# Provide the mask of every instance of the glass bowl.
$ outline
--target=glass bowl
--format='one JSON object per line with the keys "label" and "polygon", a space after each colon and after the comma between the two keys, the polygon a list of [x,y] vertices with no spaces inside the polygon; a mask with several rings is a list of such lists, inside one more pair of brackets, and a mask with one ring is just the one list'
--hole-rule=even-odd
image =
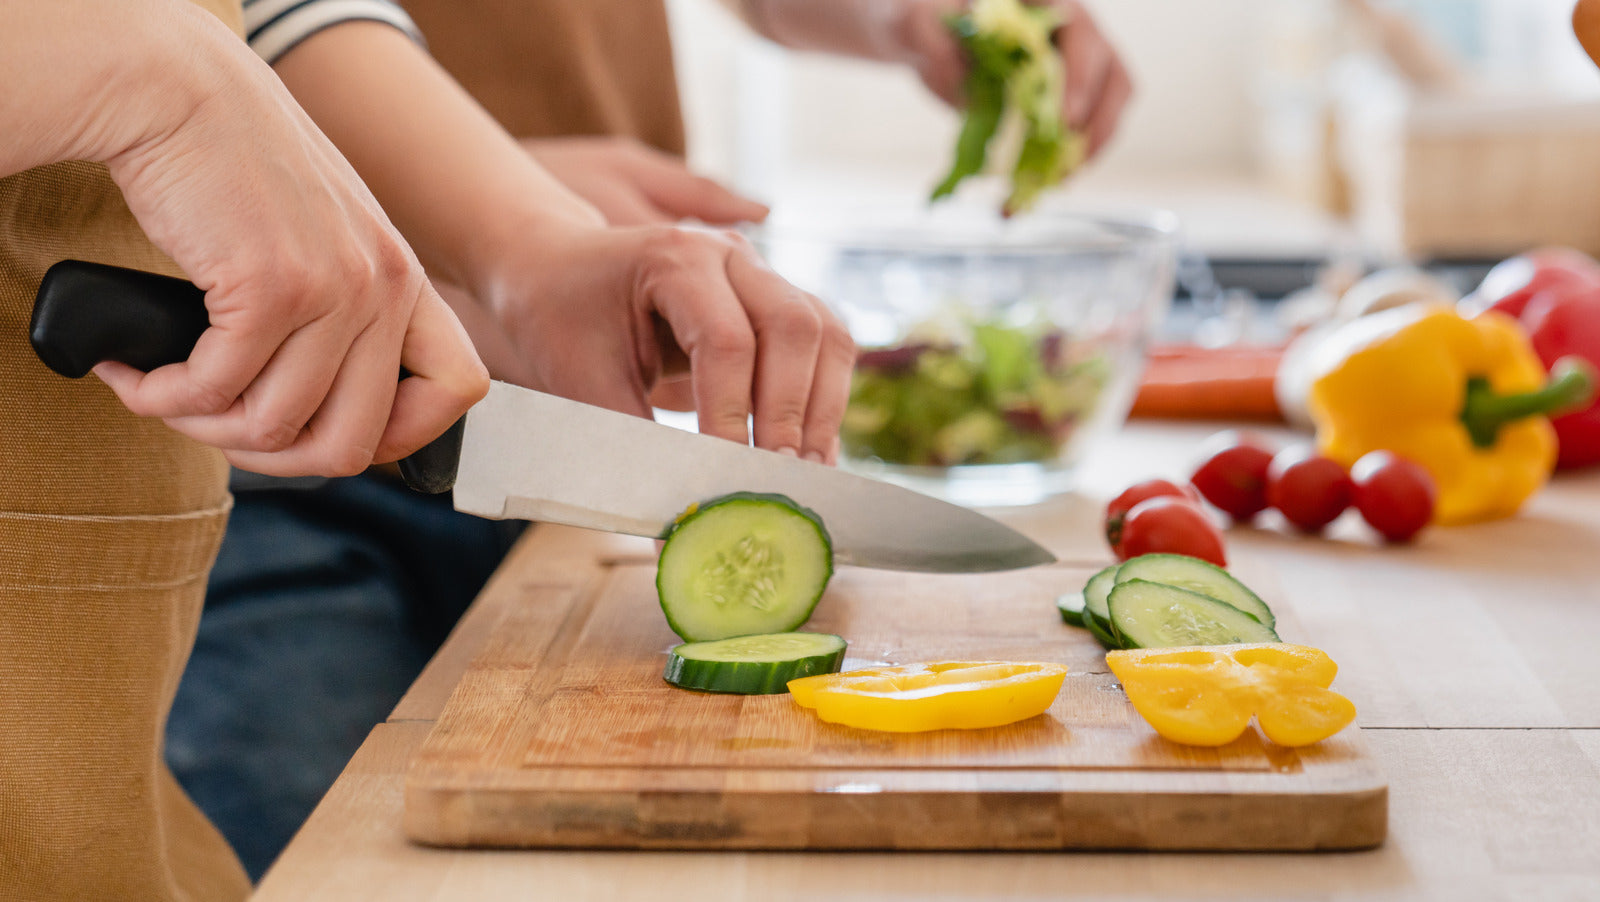
{"label": "glass bowl", "polygon": [[1096,439],[1120,427],[1133,401],[1150,337],[1171,303],[1174,271],[1174,227],[1169,215],[1137,223],[1040,213],[1010,221],[964,209],[876,210],[834,214],[832,220],[772,221],[748,234],[778,273],[825,300],[844,320],[861,349],[842,434],[844,466],[971,507],[1033,504],[1070,488],[1073,464]]}

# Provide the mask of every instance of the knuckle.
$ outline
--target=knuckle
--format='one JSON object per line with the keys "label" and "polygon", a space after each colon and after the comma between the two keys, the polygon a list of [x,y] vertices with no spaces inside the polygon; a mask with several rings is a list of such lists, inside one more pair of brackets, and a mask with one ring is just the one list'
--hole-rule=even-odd
{"label": "knuckle", "polygon": [[184,407],[185,415],[210,415],[221,414],[230,408],[234,399],[226,390],[205,378],[195,378],[190,381],[188,395]]}
{"label": "knuckle", "polygon": [[420,272],[409,249],[398,236],[388,235],[376,248],[371,261],[374,277],[378,284],[391,289],[410,286],[420,277]]}
{"label": "knuckle", "polygon": [[857,346],[847,328],[835,317],[828,315],[823,329],[822,342],[822,352],[831,357],[854,363],[858,352]]}
{"label": "knuckle", "polygon": [[685,258],[703,253],[705,245],[703,236],[675,227],[667,227],[656,231],[649,241],[647,253],[659,264],[674,268],[683,265]]}
{"label": "knuckle", "polygon": [[756,348],[755,338],[750,331],[730,324],[720,324],[709,328],[706,332],[703,344],[706,351],[714,356],[725,359],[743,360],[754,357]]}
{"label": "knuckle", "polygon": [[280,417],[264,417],[252,421],[249,425],[246,438],[252,450],[267,452],[276,452],[285,450],[292,446],[299,437],[301,430],[299,425]]}
{"label": "knuckle", "polygon": [[798,343],[815,344],[822,338],[824,327],[823,319],[819,312],[810,305],[796,298],[778,308],[775,318],[774,326],[786,337]]}

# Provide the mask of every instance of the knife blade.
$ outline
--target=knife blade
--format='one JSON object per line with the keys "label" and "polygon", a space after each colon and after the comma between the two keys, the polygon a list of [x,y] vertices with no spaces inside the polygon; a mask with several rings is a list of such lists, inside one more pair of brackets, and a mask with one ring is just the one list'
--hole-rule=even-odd
{"label": "knife blade", "polygon": [[[906,489],[826,466],[695,433],[502,382],[494,382],[488,394],[452,430],[401,464],[409,485],[429,492],[452,488],[456,510],[491,519],[526,519],[643,536],[656,536],[689,505],[735,491],[779,492],[816,511],[831,533],[838,562],[877,568],[931,572],[981,572],[1014,569],[1053,562],[1055,556],[1022,534],[982,514]],[[101,360],[118,360],[145,369],[187,359],[206,322],[203,291],[183,280],[97,264],[63,260],[49,270],[36,299],[30,338],[41,360],[62,375],[80,377]]]}

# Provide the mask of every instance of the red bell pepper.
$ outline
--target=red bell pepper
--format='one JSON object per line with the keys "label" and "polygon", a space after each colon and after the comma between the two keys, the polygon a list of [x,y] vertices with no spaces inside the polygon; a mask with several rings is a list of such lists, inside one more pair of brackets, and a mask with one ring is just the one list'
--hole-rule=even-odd
{"label": "red bell pepper", "polygon": [[[1535,295],[1524,310],[1520,319],[1530,334],[1532,345],[1547,368],[1562,356],[1578,356],[1600,366],[1600,287],[1591,286],[1579,291],[1548,290]],[[1558,467],[1567,468],[1584,466],[1600,463],[1600,400],[1587,408],[1552,418],[1559,442]]]}
{"label": "red bell pepper", "polygon": [[[1493,301],[1489,308],[1517,317],[1531,338],[1531,344],[1548,370],[1562,356],[1579,356],[1600,367],[1600,264],[1571,249],[1546,249],[1502,263],[1478,291],[1481,300]],[[1552,419],[1559,441],[1558,467],[1569,468],[1600,463],[1600,399],[1590,406]]]}

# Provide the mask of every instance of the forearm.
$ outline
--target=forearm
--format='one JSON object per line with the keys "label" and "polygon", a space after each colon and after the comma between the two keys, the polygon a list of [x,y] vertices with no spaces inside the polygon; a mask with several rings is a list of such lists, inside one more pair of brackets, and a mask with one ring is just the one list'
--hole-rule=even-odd
{"label": "forearm", "polygon": [[764,37],[794,49],[829,52],[887,62],[906,62],[909,51],[908,31],[913,8],[931,2],[954,9],[962,5],[956,0],[793,0],[724,0]]}
{"label": "forearm", "polygon": [[532,161],[519,145],[417,45],[401,32],[383,24],[357,21],[335,26],[308,38],[275,63],[275,69],[298,101],[351,162],[428,268],[476,293],[487,293],[509,250],[550,229],[600,226],[601,216]]}
{"label": "forearm", "polygon": [[195,77],[196,72],[221,70],[216,61],[221,43],[238,41],[218,20],[180,0],[133,0],[111,4],[94,0],[50,0],[46,2],[0,2],[0,141],[0,177],[62,160],[112,161],[130,150],[175,131],[204,100],[206,77]]}

